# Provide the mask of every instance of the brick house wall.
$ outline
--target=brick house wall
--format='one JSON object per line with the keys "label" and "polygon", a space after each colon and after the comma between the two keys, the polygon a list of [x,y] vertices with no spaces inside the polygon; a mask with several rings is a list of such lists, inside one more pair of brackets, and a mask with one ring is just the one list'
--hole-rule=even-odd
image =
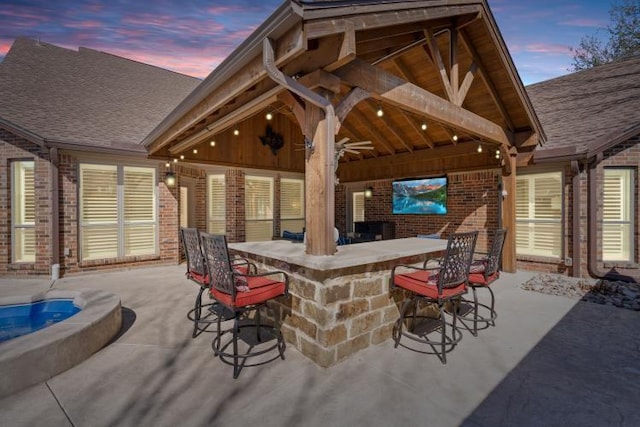
{"label": "brick house wall", "polygon": [[[500,222],[499,193],[499,185],[501,173],[499,169],[477,171],[448,173],[447,201],[448,213],[444,215],[393,215],[392,210],[392,180],[382,180],[364,184],[364,187],[372,186],[373,190],[373,197],[365,199],[365,221],[389,221],[395,223],[395,238],[415,237],[419,234],[439,233],[446,239],[451,233],[478,230],[480,231],[477,244],[477,251],[486,251],[494,230],[498,228]],[[336,221],[338,225],[338,216],[345,218],[346,207],[347,203],[344,186],[340,185],[336,192]]]}
{"label": "brick house wall", "polygon": [[[50,274],[51,256],[51,169],[48,150],[39,146],[3,129],[0,129],[0,275],[19,275]],[[35,210],[36,253],[35,263],[12,263],[11,242],[11,163],[17,160],[33,160],[35,165],[35,173],[34,180],[36,205]]]}
{"label": "brick house wall", "polygon": [[[603,160],[591,170],[586,162],[581,162],[579,178],[580,188],[580,206],[575,207],[572,180],[573,175],[569,163],[559,163],[554,166],[555,170],[562,170],[564,178],[563,252],[565,257],[558,259],[526,256],[518,256],[517,269],[576,276],[575,268],[565,264],[565,258],[571,258],[574,265],[579,258],[580,272],[580,277],[587,278],[591,276],[589,270],[589,211],[589,173],[596,173],[597,187],[594,192],[597,198],[596,225],[597,252],[597,262],[594,268],[605,272],[614,269],[619,273],[640,280],[640,170],[640,134],[603,152]],[[604,169],[607,167],[625,167],[634,169],[634,185],[633,189],[634,201],[633,226],[634,230],[633,237],[634,252],[632,262],[623,263],[609,262],[602,262],[601,242],[602,230],[602,198]],[[579,235],[573,236],[573,208],[579,208],[580,212]],[[572,242],[574,238],[580,239],[580,254],[574,254]]]}

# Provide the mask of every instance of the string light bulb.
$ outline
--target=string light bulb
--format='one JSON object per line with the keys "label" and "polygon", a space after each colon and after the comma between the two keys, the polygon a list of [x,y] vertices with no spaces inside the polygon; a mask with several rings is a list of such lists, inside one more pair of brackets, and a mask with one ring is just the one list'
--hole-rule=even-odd
{"label": "string light bulb", "polygon": [[236,137],[237,136],[239,135],[239,131],[238,129],[234,129],[233,133]]}
{"label": "string light bulb", "polygon": [[453,141],[456,142],[458,141],[458,137],[455,133],[452,138]]}
{"label": "string light bulb", "polygon": [[175,157],[173,160],[174,163],[177,163],[178,161],[177,157],[176,159]]}
{"label": "string light bulb", "polygon": [[197,154],[198,152],[198,150],[194,148],[193,150],[193,154]]}
{"label": "string light bulb", "polygon": [[496,150],[495,157],[497,159],[501,158],[500,157],[500,150],[498,150],[500,149]]}
{"label": "string light bulb", "polygon": [[381,107],[379,106],[378,105],[378,109],[376,113],[378,117],[383,117],[384,113]]}
{"label": "string light bulb", "polygon": [[269,112],[266,114],[266,118],[268,121],[272,120],[273,116],[271,112]]}
{"label": "string light bulb", "polygon": [[170,162],[166,162],[165,165],[166,168],[170,168]]}
{"label": "string light bulb", "polygon": [[185,156],[184,155],[180,155],[180,160],[184,160]]}
{"label": "string light bulb", "polygon": [[479,144],[477,148],[477,152],[480,153],[482,153],[483,149],[481,144]]}
{"label": "string light bulb", "polygon": [[427,125],[426,123],[422,123],[421,128],[424,131],[426,131],[428,126]]}
{"label": "string light bulb", "polygon": [[210,140],[210,145],[211,147],[215,147],[216,143],[213,139],[211,142]]}

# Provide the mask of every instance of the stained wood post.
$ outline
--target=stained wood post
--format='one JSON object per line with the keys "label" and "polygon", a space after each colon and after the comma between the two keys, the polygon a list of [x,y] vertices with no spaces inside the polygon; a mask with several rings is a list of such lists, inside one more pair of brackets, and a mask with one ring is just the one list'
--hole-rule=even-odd
{"label": "stained wood post", "polygon": [[306,189],[305,193],[306,209],[305,219],[306,233],[306,253],[312,255],[333,255],[336,251],[336,243],[334,238],[335,218],[334,158],[335,148],[335,115],[331,107],[326,114],[318,107],[307,103],[306,112],[307,129],[313,134],[313,152],[307,155],[305,173]]}
{"label": "stained wood post", "polygon": [[503,171],[503,190],[506,191],[506,196],[502,198],[502,221],[503,227],[508,229],[503,249],[502,260],[502,267],[504,272],[515,273],[517,269],[516,254],[516,211],[515,207],[516,187],[516,164],[517,156],[512,153],[503,159],[510,164],[510,174],[506,175]]}

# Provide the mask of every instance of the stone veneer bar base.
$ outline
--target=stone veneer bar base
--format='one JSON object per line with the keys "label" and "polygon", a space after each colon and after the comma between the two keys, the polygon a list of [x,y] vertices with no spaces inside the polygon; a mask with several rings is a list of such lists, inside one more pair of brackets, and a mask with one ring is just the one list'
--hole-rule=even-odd
{"label": "stone veneer bar base", "polygon": [[312,256],[304,254],[304,244],[279,241],[228,244],[234,252],[255,261],[261,271],[278,269],[288,273],[290,281],[290,296],[270,305],[273,317],[280,323],[284,339],[321,367],[328,367],[372,345],[380,343],[390,338],[393,324],[399,315],[398,303],[403,297],[400,292],[391,294],[389,290],[390,272],[394,265],[421,263],[427,254],[436,255],[446,248],[447,240],[410,238],[340,246],[335,256]]}

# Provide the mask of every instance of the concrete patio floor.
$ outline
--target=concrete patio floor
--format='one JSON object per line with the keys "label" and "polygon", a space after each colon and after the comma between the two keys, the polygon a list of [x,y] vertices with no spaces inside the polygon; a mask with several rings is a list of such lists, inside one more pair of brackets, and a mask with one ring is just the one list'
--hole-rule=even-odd
{"label": "concrete patio floor", "polygon": [[[203,426],[207,425],[314,426],[635,426],[640,425],[640,312],[631,311],[522,290],[519,285],[531,277],[531,273],[506,274],[494,285],[498,313],[497,326],[480,332],[477,338],[466,332],[460,345],[448,355],[448,365],[442,365],[436,356],[415,353],[402,348],[394,349],[390,340],[369,348],[329,369],[319,368],[291,346],[286,347],[286,360],[277,360],[264,366],[243,369],[238,380],[232,380],[232,368],[213,356],[210,332],[191,339],[191,324],[184,315],[192,306],[198,288],[184,278],[184,266],[164,266],[106,273],[80,275],[59,279],[53,286],[60,289],[104,289],[122,297],[124,330],[112,343],[81,364],[43,383],[0,400],[0,426]],[[1,279],[0,294],[49,287],[49,280]]]}

